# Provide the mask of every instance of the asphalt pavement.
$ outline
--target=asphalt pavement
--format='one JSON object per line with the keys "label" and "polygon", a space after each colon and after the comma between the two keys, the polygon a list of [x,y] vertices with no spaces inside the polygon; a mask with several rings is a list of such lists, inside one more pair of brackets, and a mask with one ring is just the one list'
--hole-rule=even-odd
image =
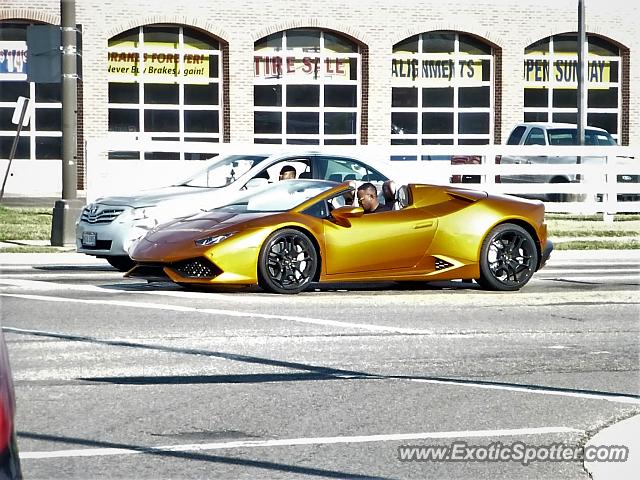
{"label": "asphalt pavement", "polygon": [[[600,430],[587,441],[585,448],[605,445],[623,445],[629,448],[629,456],[626,462],[602,462],[596,461],[583,463],[585,468],[595,480],[616,479],[632,479],[637,477],[640,453],[640,439],[637,434],[640,429],[640,414],[615,423]],[[4,273],[16,266],[26,267],[33,266],[79,266],[83,268],[99,267],[96,271],[110,272],[110,268],[104,260],[77,253],[71,250],[59,253],[0,253],[0,272]],[[596,259],[600,262],[625,262],[629,265],[640,265],[640,250],[607,250],[573,251],[555,251],[548,266],[551,273],[546,274],[550,278],[555,276],[556,269],[561,270],[568,261],[578,264]],[[181,292],[177,291],[175,295],[179,296]],[[545,274],[543,269],[539,275]]]}
{"label": "asphalt pavement", "polygon": [[[635,479],[640,468],[640,415],[635,415],[607,426],[596,432],[591,432],[591,437],[584,445],[585,449],[606,445],[622,445],[628,447],[629,458],[623,462],[584,461],[584,467],[594,480],[604,480],[615,479],[620,480]],[[14,266],[25,266],[92,267],[110,269],[103,260],[74,252],[72,246],[59,248],[57,253],[0,253],[0,274]],[[640,250],[608,250],[560,251],[556,250],[553,254],[550,266],[597,259],[606,262],[628,262],[640,265]],[[47,198],[5,197],[1,203],[6,206],[16,206],[52,208],[57,198]],[[15,240],[0,243],[0,248],[18,245],[50,245],[48,240],[36,241]],[[6,318],[1,319],[6,323]],[[323,476],[321,472],[317,476]]]}

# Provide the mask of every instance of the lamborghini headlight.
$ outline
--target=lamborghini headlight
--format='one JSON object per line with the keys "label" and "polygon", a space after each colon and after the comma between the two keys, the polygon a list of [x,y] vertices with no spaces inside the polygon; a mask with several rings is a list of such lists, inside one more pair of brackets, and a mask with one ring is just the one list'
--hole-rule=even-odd
{"label": "lamborghini headlight", "polygon": [[219,235],[211,236],[196,240],[195,241],[196,246],[209,246],[217,244],[228,238],[237,232],[232,232],[228,233]]}

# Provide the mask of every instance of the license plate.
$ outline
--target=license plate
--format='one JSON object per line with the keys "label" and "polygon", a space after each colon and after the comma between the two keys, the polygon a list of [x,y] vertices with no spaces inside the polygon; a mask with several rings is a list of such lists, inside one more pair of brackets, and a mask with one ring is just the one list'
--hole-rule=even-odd
{"label": "license plate", "polygon": [[83,232],[82,237],[82,244],[83,246],[94,247],[96,246],[97,234],[94,232]]}

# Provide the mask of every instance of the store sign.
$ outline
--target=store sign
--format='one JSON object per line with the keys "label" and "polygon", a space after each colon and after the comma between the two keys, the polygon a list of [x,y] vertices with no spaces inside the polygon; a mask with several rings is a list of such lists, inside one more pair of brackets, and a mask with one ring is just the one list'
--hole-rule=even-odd
{"label": "store sign", "polygon": [[321,63],[320,57],[299,57],[291,56],[287,57],[275,56],[254,56],[254,77],[264,79],[279,79],[286,75],[288,78],[292,78],[309,81],[322,78],[326,81],[331,79],[348,80],[351,78],[349,58],[329,57],[325,58]]}
{"label": "store sign", "polygon": [[[178,78],[182,77],[184,83],[193,84],[209,84],[209,55],[189,53],[143,53],[142,58],[142,66],[139,52],[109,51],[108,56],[108,75],[109,81],[126,82],[136,82],[140,76],[144,76],[146,82],[153,83],[176,83]],[[179,64],[182,59],[182,65]]]}
{"label": "store sign", "polygon": [[474,83],[481,82],[483,78],[483,63],[481,60],[467,59],[424,59],[420,60],[416,58],[407,57],[405,58],[396,58],[392,59],[392,66],[391,73],[394,80],[394,85],[401,83],[406,83],[415,86],[428,86],[440,84],[449,84],[455,80],[457,83],[464,82]]}
{"label": "store sign", "polygon": [[0,80],[5,80],[25,81],[27,78],[27,47],[26,42],[20,41],[4,41],[0,43]]}
{"label": "store sign", "polygon": [[[555,82],[564,83],[577,83],[577,71],[578,63],[577,59],[568,59],[554,60],[550,71],[549,60],[541,59],[528,59],[524,61],[524,81],[533,83],[540,82],[540,83],[549,82],[552,77]],[[603,60],[592,60],[588,62],[585,81],[592,83],[605,83],[610,82],[610,62]]]}

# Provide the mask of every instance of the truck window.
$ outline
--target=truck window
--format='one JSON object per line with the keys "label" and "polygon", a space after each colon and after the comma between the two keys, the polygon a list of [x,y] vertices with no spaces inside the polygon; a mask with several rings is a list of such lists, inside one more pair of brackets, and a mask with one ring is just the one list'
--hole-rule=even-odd
{"label": "truck window", "polygon": [[585,145],[599,145],[601,146],[616,145],[615,139],[606,133],[597,131],[589,130],[585,130]]}
{"label": "truck window", "polygon": [[[547,133],[549,137],[549,141],[550,145],[577,145],[577,129],[555,129],[553,130],[548,130]],[[589,144],[589,142],[587,141],[584,143]]]}
{"label": "truck window", "polygon": [[543,130],[539,128],[533,128],[528,135],[524,144],[527,145],[546,145],[545,139],[545,135]]}
{"label": "truck window", "polygon": [[507,141],[507,145],[519,145],[522,137],[526,129],[526,127],[522,126],[517,126],[512,132],[509,137]]}

